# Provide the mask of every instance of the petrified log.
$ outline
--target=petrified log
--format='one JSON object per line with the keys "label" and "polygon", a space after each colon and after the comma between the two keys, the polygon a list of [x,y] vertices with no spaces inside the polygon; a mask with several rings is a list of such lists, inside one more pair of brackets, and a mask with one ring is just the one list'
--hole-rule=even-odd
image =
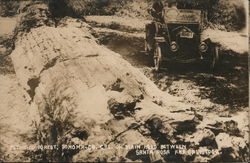
{"label": "petrified log", "polygon": [[[45,145],[59,145],[58,154],[52,154],[48,152],[43,152],[43,155],[50,156],[50,160],[59,160],[61,153],[68,153],[61,149],[61,145],[72,141],[73,138],[77,138],[83,144],[109,144],[113,141],[116,134],[125,130],[133,123],[139,123],[143,122],[154,114],[166,116],[170,112],[154,103],[153,101],[161,96],[166,95],[161,99],[166,102],[166,98],[171,97],[167,93],[163,93],[147,78],[137,69],[133,67],[118,54],[98,44],[90,33],[90,27],[86,24],[73,19],[65,19],[64,23],[57,27],[42,26],[38,28],[33,28],[28,32],[18,36],[15,49],[11,55],[17,76],[23,88],[27,93],[26,98],[29,103],[37,106],[40,118],[35,120],[38,132],[38,143]],[[139,136],[132,141],[125,140],[122,144],[135,144],[139,141],[143,144],[154,143],[154,141]],[[116,129],[111,129],[115,126],[106,126],[111,121],[117,121],[123,120],[121,125]],[[134,131],[138,136],[139,132]],[[106,134],[106,137],[99,137]]]}

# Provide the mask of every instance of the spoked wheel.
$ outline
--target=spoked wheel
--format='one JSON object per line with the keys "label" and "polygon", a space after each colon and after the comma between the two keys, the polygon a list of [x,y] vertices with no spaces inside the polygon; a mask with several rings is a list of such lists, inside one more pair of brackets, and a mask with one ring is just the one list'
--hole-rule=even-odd
{"label": "spoked wheel", "polygon": [[147,26],[146,27],[146,32],[145,39],[146,37],[145,42],[145,46],[144,44],[145,52],[148,53],[149,51],[149,45],[148,41],[150,37],[150,32]]}
{"label": "spoked wheel", "polygon": [[148,55],[153,55],[152,46],[153,48],[152,44],[153,46],[154,42],[153,38],[155,34],[155,28],[154,24],[147,24],[145,30],[146,31],[145,36],[145,53]]}
{"label": "spoked wheel", "polygon": [[157,43],[155,48],[154,55],[154,67],[156,71],[159,71],[160,69],[161,64],[162,60],[161,48],[160,47]]}
{"label": "spoked wheel", "polygon": [[144,51],[145,49],[145,54],[148,55],[150,55],[149,43],[145,40],[145,44],[144,49],[145,47]]}
{"label": "spoked wheel", "polygon": [[219,58],[219,49],[217,45],[214,45],[211,50],[211,54],[210,67],[211,70],[215,70],[218,66]]}

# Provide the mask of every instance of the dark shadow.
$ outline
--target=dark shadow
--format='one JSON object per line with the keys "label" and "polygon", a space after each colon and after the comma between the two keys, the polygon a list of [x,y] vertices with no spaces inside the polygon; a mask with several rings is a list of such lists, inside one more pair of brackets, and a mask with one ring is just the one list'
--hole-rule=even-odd
{"label": "dark shadow", "polygon": [[[79,17],[81,16],[76,13],[75,12],[72,8],[73,7],[69,7],[69,0],[50,0],[48,3],[49,11],[51,15],[52,20],[55,22],[55,26],[57,27],[58,26],[61,19],[67,16],[75,18],[81,18]],[[83,18],[82,18],[83,20],[85,19]]]}
{"label": "dark shadow", "polygon": [[[248,105],[248,72],[248,58],[247,54],[241,55],[235,53],[229,52],[221,52],[221,62],[217,70],[212,71],[208,69],[206,65],[201,63],[185,65],[184,64],[180,65],[176,64],[174,65],[169,65],[167,70],[162,72],[160,77],[168,76],[169,77],[167,82],[171,84],[175,81],[184,80],[188,80],[193,82],[200,87],[201,95],[200,93],[201,98],[207,98],[211,99],[215,103],[225,105],[229,105],[229,107],[236,111],[240,107],[247,107]],[[159,76],[158,74],[154,76]]]}
{"label": "dark shadow", "polygon": [[[218,104],[227,105],[231,108],[231,111],[237,111],[241,107],[248,107],[248,54],[239,54],[229,51],[220,51],[220,62],[218,68],[215,70],[210,70],[205,62],[201,62],[189,64],[167,63],[163,63],[163,69],[159,72],[150,71],[150,77],[157,85],[159,80],[164,79],[168,87],[163,91],[169,91],[169,87],[176,81],[183,80],[194,82],[196,86],[200,87],[200,97],[204,99],[209,99],[213,102]],[[133,66],[141,68],[144,67],[153,67],[153,56],[148,56],[143,52],[144,48],[144,39],[142,38],[128,37],[117,35],[113,33],[107,34],[106,32],[105,35],[99,36],[100,40],[100,43],[106,45],[110,49],[122,55],[123,58],[131,63]]]}
{"label": "dark shadow", "polygon": [[144,48],[144,39],[142,38],[129,37],[113,34],[115,33],[108,33],[110,34],[105,33],[105,36],[99,36],[99,40],[101,44],[105,45],[105,46],[113,51],[118,53],[126,60],[130,62],[133,66],[138,67],[151,67],[153,66],[153,62],[152,57],[153,56],[145,55]]}

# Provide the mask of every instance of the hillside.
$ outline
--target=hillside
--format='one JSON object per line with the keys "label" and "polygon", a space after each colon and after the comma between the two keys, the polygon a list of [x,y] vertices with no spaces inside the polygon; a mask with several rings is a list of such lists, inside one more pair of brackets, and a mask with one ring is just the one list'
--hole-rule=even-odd
{"label": "hillside", "polygon": [[[229,31],[236,31],[240,30],[246,26],[245,22],[247,15],[244,7],[246,4],[246,0],[234,0],[230,1],[226,0],[206,0],[208,1],[200,0],[194,0],[188,1],[182,0],[178,0],[178,8],[193,9],[202,9],[208,13],[208,21],[212,24],[208,24],[212,27],[216,29],[221,29]],[[69,7],[73,9],[77,14],[82,16],[93,15],[116,15],[120,17],[127,17],[136,18],[151,19],[149,12],[148,14],[148,9],[151,8],[153,1],[151,0],[129,0],[125,1],[119,0],[107,0],[103,1],[95,0],[69,0]],[[167,3],[163,1],[165,6],[167,6]]]}
{"label": "hillside", "polygon": [[[247,85],[244,80],[247,69],[243,62],[227,69],[233,72],[212,74],[195,71],[184,74],[173,71],[165,72],[157,74],[142,62],[144,58],[133,58],[134,62],[130,62],[128,56],[138,57],[139,53],[131,50],[139,50],[143,43],[143,37],[137,38],[138,31],[142,31],[143,21],[135,25],[126,26],[128,22],[117,19],[118,28],[107,30],[109,23],[105,22],[98,27],[94,27],[74,15],[70,17],[66,14],[59,18],[51,12],[50,5],[42,2],[32,2],[21,10],[20,20],[15,31],[14,47],[10,54],[14,67],[15,75],[1,79],[6,86],[2,86],[1,91],[7,97],[1,97],[1,120],[0,137],[1,141],[0,154],[0,161],[70,162],[80,162],[84,161],[95,162],[136,162],[141,161],[146,162],[167,161],[182,162],[186,161],[201,162],[212,161],[216,162],[225,161],[248,161],[248,147],[249,143],[247,102],[238,101],[235,96],[245,95]],[[90,17],[92,22],[98,18],[97,25],[103,20],[99,17]],[[127,1],[127,6],[138,3],[140,1]],[[117,13],[110,21],[118,17],[122,13]],[[14,149],[11,143],[18,147],[25,147]],[[141,69],[137,67],[140,62],[143,66]],[[8,80],[12,81],[10,86],[6,84]],[[98,34],[97,28],[104,31]],[[220,93],[224,93],[228,95],[222,97]],[[117,48],[112,50],[112,44]],[[229,109],[235,109],[232,113]],[[107,3],[105,7],[111,5]],[[59,14],[56,10],[54,14]]]}

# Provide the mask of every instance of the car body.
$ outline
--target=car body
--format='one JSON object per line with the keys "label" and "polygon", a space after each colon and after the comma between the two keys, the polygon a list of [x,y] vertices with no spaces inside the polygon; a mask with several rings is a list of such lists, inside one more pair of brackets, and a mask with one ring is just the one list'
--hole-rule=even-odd
{"label": "car body", "polygon": [[169,8],[164,10],[163,14],[164,22],[160,22],[154,21],[150,24],[146,24],[146,35],[145,48],[146,52],[153,54],[155,69],[159,70],[163,61],[172,62],[187,63],[191,63],[197,61],[206,61],[211,69],[215,68],[218,62],[219,58],[218,46],[210,41],[210,39],[202,40],[201,36],[204,29],[204,25],[206,22],[206,13],[200,10],[181,9],[177,9]]}

